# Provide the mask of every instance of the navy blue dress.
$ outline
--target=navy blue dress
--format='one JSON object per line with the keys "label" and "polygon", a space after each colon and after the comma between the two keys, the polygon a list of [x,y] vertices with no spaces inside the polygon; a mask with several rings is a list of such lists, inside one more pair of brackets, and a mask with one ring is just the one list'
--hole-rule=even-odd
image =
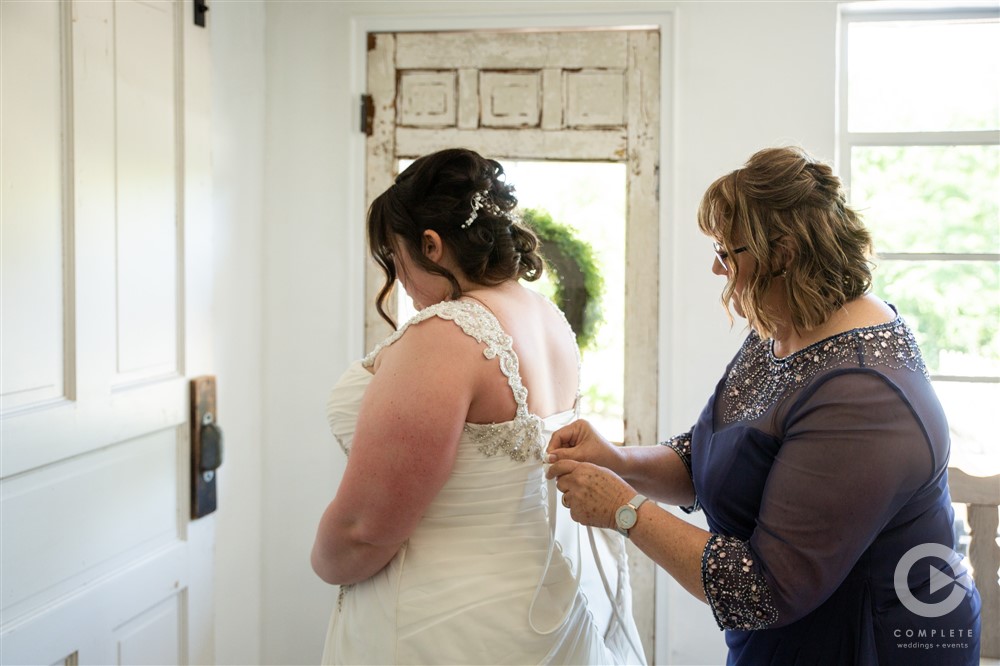
{"label": "navy blue dress", "polygon": [[783,358],[774,357],[771,342],[751,333],[730,365],[692,431],[667,442],[689,466],[697,499],[694,507],[704,510],[712,535],[703,554],[703,584],[713,612],[729,647],[728,664],[934,664],[977,664],[979,652],[979,596],[954,547],[953,515],[947,483],[949,435],[945,416],[930,383],[915,340],[902,318],[889,323],[845,332]]}

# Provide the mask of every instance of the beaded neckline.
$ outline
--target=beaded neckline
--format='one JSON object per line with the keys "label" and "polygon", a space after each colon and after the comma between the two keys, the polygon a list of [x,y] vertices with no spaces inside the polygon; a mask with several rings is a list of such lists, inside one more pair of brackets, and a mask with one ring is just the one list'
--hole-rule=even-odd
{"label": "beaded neckline", "polygon": [[778,358],[773,354],[773,341],[763,340],[754,332],[749,335],[737,355],[724,381],[719,413],[724,424],[756,419],[794,391],[804,386],[820,373],[840,367],[853,365],[857,367],[906,369],[928,375],[913,333],[898,314],[894,321],[846,331],[817,342],[786,357]]}
{"label": "beaded neckline", "polygon": [[822,347],[826,348],[831,343],[840,337],[879,331],[880,330],[894,327],[900,323],[901,319],[894,309],[895,317],[890,321],[865,327],[856,328],[836,333],[811,344],[786,356],[782,357],[777,356],[774,351],[774,346],[775,342],[773,338],[767,340],[770,358],[773,363],[780,364],[790,362],[794,362],[795,358],[799,355],[808,353],[812,350]]}

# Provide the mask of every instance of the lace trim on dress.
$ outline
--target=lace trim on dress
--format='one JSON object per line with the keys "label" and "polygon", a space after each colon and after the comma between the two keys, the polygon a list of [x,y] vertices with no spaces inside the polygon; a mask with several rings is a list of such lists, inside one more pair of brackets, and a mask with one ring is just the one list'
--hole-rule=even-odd
{"label": "lace trim on dress", "polygon": [[[479,326],[473,323],[479,314],[484,313],[492,318],[492,314],[480,306],[470,301],[442,301],[421,310],[415,314],[399,328],[374,347],[365,357],[362,361],[362,365],[367,368],[372,368],[378,355],[382,350],[396,342],[406,331],[411,326],[436,316],[443,319],[455,321],[466,333],[481,343],[486,342]],[[492,356],[487,354],[487,358],[493,358],[496,354]],[[487,351],[491,348],[487,342]]]}
{"label": "lace trim on dress", "polygon": [[703,551],[702,564],[702,581],[706,596],[720,629],[741,630],[762,630],[778,621],[778,612],[772,601],[772,594],[764,577],[755,569],[748,543],[731,537],[712,535]]}
{"label": "lace trim on dress", "polygon": [[[504,454],[519,462],[530,459],[543,462],[545,446],[543,420],[527,411],[527,390],[523,385],[519,372],[519,360],[512,346],[512,338],[503,330],[495,316],[486,306],[480,303],[483,310],[489,317],[486,324],[496,329],[491,331],[493,336],[502,338],[505,342],[496,349],[501,359],[500,367],[507,377],[517,404],[517,412],[514,420],[496,424],[466,424],[464,428],[478,444],[478,450],[488,456]],[[546,298],[547,303],[558,313],[574,341],[573,345],[577,360],[578,380],[573,409],[578,411],[580,396],[579,376],[582,365],[581,353],[575,343],[575,335],[562,310]],[[494,357],[484,351],[488,359]]]}
{"label": "lace trim on dress", "polygon": [[339,587],[336,609],[338,613],[342,612],[344,600],[347,595],[353,588],[355,584],[346,584]]}
{"label": "lace trim on dress", "polygon": [[[679,457],[693,483],[693,475],[691,463],[692,439],[692,432],[690,431],[673,437],[660,444],[673,450]],[[678,507],[686,513],[692,513],[701,509],[700,501],[696,494],[693,504],[687,507]]]}
{"label": "lace trim on dress", "polygon": [[467,334],[486,346],[482,353],[488,359],[498,359],[501,370],[506,377],[516,403],[516,412],[513,420],[501,423],[483,424],[465,424],[464,430],[470,434],[477,443],[478,450],[488,456],[504,454],[519,462],[531,459],[542,462],[544,451],[543,423],[541,418],[529,413],[527,405],[528,393],[522,382],[519,372],[519,360],[513,349],[513,339],[503,330],[495,316],[484,306],[474,301],[459,300],[439,302],[420,311],[370,352],[363,361],[364,367],[371,367],[380,352],[400,338],[408,327],[435,316],[455,322]]}
{"label": "lace trim on dress", "polygon": [[856,363],[863,367],[888,367],[896,369],[904,368],[928,374],[913,334],[902,318],[897,316],[895,320],[883,324],[847,331],[818,342],[785,358],[775,358],[771,340],[763,340],[755,333],[751,333],[740,350],[726,379],[721,394],[723,401],[721,416],[724,423],[755,420],[792,392],[805,385],[819,373],[849,363]]}
{"label": "lace trim on dress", "polygon": [[517,418],[509,422],[486,424],[465,423],[464,430],[470,434],[475,442],[479,451],[487,456],[506,455],[518,462],[524,462],[528,460],[543,461],[543,423],[539,417],[529,414],[525,420]]}

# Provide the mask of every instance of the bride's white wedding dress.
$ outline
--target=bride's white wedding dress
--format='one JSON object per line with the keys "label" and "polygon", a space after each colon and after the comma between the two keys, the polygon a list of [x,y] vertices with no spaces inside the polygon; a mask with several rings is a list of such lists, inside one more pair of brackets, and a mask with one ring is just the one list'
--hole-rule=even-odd
{"label": "bride's white wedding dress", "polygon": [[483,345],[486,358],[497,359],[517,402],[515,419],[500,424],[465,424],[452,474],[407,542],[385,568],[366,581],[342,588],[330,621],[323,660],[327,664],[645,664],[631,612],[631,600],[623,538],[614,531],[581,529],[557,500],[555,486],[544,479],[544,453],[551,433],[576,418],[575,409],[543,418],[530,413],[512,341],[489,310],[473,301],[445,301],[424,309],[361,360],[349,367],[333,390],[327,407],[331,429],[348,455],[362,395],[373,375],[368,371],[380,351],[404,335],[408,327],[435,316],[453,322]]}

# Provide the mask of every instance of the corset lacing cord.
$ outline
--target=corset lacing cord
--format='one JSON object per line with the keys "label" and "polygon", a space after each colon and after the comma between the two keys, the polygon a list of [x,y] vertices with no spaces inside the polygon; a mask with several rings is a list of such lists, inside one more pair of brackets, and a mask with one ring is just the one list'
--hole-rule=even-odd
{"label": "corset lacing cord", "polygon": [[[575,605],[576,593],[569,599],[568,605],[562,617],[549,630],[541,630],[535,624],[533,618],[534,608],[550,568],[556,544],[555,538],[557,509],[556,504],[556,498],[557,492],[554,479],[549,479],[547,483],[547,497],[549,517],[550,537],[545,566],[537,584],[529,607],[528,616],[529,625],[538,635],[548,635],[559,629],[566,624]],[[574,576],[575,583],[574,590],[579,590],[582,570],[581,546],[577,538],[577,545],[576,572]]]}
{"label": "corset lacing cord", "polygon": [[[529,626],[539,635],[551,634],[566,624],[575,604],[576,594],[571,597],[566,610],[560,620],[548,630],[541,630],[534,624],[533,611],[551,564],[556,544],[555,534],[556,530],[557,514],[556,498],[557,492],[554,478],[547,481],[547,494],[550,528],[550,541],[545,565],[533,595],[528,614]],[[617,595],[613,593],[603,566],[592,528],[588,525],[587,529],[589,542],[605,592],[610,603],[614,620],[619,624],[628,643],[636,656],[642,658],[644,653],[634,642],[626,624],[618,611]],[[582,570],[582,552],[579,538],[577,538],[576,572],[574,576],[575,584],[574,590],[579,590]],[[611,633],[610,626],[606,635]]]}
{"label": "corset lacing cord", "polygon": [[[600,577],[609,600],[611,603],[611,607],[614,619],[618,622],[622,629],[628,643],[636,656],[644,658],[644,652],[639,649],[635,644],[625,622],[618,611],[617,595],[613,595],[605,572],[600,557],[595,540],[593,528],[589,525],[587,528],[589,541],[594,555]],[[627,567],[627,558],[625,564]]]}

